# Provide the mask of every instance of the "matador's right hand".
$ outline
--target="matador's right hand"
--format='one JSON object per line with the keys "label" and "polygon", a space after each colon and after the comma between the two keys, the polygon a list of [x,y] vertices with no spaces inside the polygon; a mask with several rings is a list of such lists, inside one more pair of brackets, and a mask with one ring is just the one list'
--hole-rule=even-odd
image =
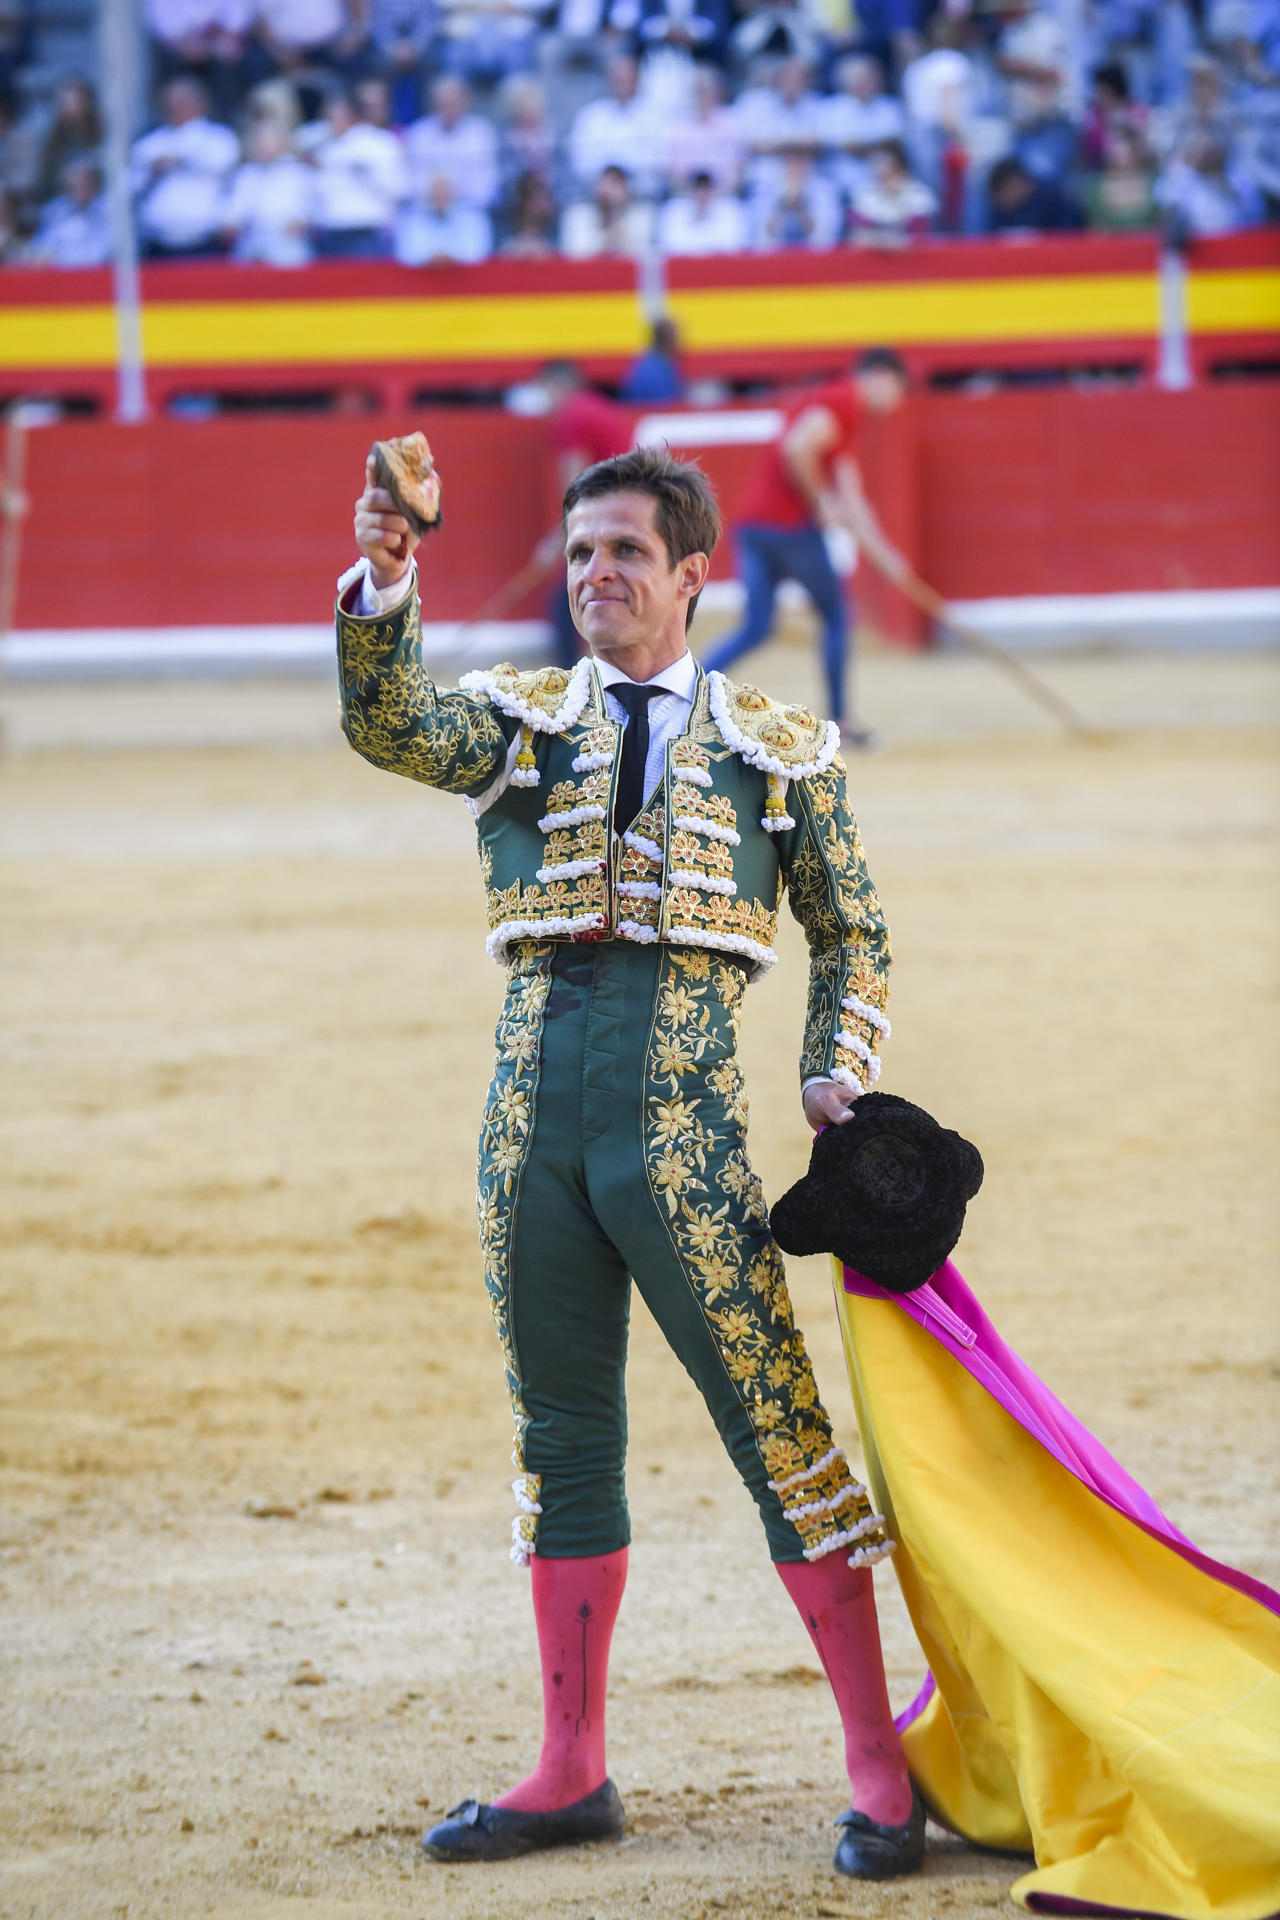
{"label": "matador's right hand", "polygon": [[372,459],[366,462],[366,488],[355,503],[354,532],[357,546],[370,563],[370,583],[381,591],[401,580],[408,571],[419,541],[404,517],[396,511],[389,493],[375,483]]}

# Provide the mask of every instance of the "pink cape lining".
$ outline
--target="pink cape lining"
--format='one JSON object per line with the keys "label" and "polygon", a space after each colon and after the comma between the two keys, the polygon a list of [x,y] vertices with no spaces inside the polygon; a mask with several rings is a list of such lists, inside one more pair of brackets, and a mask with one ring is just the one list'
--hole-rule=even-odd
{"label": "pink cape lining", "polygon": [[[1208,1557],[1166,1518],[1154,1501],[1001,1338],[954,1264],[948,1260],[926,1284],[906,1294],[895,1294],[845,1266],[842,1280],[846,1293],[893,1302],[945,1348],[1026,1431],[1093,1494],[1213,1578],[1248,1596],[1280,1617],[1280,1594],[1257,1578]],[[900,1733],[922,1714],[935,1689],[931,1673],[915,1699],[896,1721]]]}

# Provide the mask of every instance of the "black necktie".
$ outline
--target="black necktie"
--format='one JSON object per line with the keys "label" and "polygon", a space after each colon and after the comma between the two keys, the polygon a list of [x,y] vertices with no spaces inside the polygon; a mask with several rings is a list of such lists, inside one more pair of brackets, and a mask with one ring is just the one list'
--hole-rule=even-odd
{"label": "black necktie", "polygon": [[607,689],[627,713],[627,724],[624,730],[619,775],[614,808],[614,831],[621,834],[630,826],[641,810],[645,798],[644,775],[650,740],[648,705],[650,700],[666,690],[660,687],[619,681]]}

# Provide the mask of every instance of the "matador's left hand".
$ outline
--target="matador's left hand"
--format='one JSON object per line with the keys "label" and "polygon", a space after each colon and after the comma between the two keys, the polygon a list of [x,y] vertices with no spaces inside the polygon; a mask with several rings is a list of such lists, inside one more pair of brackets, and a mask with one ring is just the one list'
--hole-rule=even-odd
{"label": "matador's left hand", "polygon": [[842,1125],[851,1118],[852,1107],[862,1091],[830,1079],[814,1081],[801,1095],[806,1119],[815,1132],[827,1125]]}

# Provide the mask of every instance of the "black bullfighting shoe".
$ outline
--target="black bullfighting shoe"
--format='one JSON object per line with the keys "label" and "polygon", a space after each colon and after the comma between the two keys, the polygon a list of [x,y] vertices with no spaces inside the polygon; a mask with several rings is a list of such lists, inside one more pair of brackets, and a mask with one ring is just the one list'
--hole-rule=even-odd
{"label": "black bullfighting shoe", "polygon": [[845,1829],[833,1860],[838,1872],[864,1880],[885,1880],[914,1872],[923,1864],[925,1849],[925,1809],[918,1791],[913,1786],[913,1805],[908,1819],[900,1825],[878,1824],[862,1813],[852,1809],[835,1823]]}
{"label": "black bullfighting shoe", "polygon": [[466,1800],[423,1836],[421,1847],[433,1859],[452,1862],[501,1860],[539,1850],[618,1837],[624,1826],[624,1808],[614,1783],[607,1778],[600,1789],[562,1809],[551,1812],[524,1812]]}

